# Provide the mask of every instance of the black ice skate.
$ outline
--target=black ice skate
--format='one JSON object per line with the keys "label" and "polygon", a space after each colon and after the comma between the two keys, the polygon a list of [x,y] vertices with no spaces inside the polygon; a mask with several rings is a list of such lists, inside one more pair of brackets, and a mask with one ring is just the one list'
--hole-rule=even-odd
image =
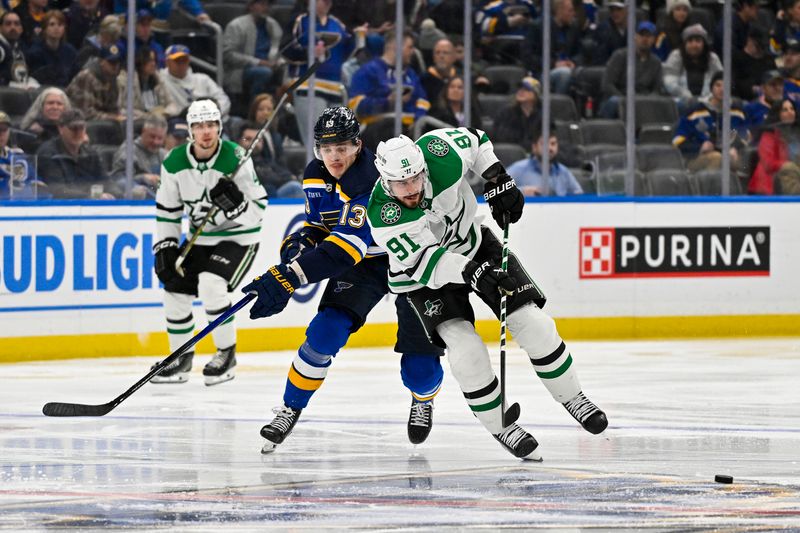
{"label": "black ice skate", "polygon": [[499,434],[493,435],[498,442],[508,451],[518,458],[535,461],[542,461],[540,454],[536,451],[538,447],[538,442],[530,434],[515,423],[507,427]]}
{"label": "black ice skate", "polygon": [[[192,368],[193,352],[189,352],[178,357],[163,369],[150,380],[153,383],[183,383],[187,381]],[[153,365],[151,369],[158,365]]]}
{"label": "black ice skate", "polygon": [[433,401],[424,402],[420,402],[413,398],[407,428],[409,441],[414,444],[420,444],[426,440],[432,428]]}
{"label": "black ice skate", "polygon": [[277,414],[272,421],[260,429],[261,436],[267,440],[262,449],[262,454],[267,454],[273,452],[277,446],[282,443],[292,430],[300,416],[302,409],[294,409],[284,405],[284,406],[272,410]]}
{"label": "black ice skate", "polygon": [[203,370],[206,385],[210,386],[226,382],[232,380],[235,376],[235,368],[236,364],[235,351],[235,345],[225,349],[218,349],[215,355],[210,362],[206,364]]}
{"label": "black ice skate", "polygon": [[566,409],[582,426],[587,431],[593,434],[598,434],[604,431],[608,425],[608,421],[605,413],[594,404],[580,391],[575,397],[563,404]]}

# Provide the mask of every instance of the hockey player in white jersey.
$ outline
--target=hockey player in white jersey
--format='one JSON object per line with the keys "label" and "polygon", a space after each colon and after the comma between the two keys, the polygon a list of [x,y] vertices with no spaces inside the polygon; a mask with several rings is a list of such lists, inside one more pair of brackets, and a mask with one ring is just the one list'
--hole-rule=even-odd
{"label": "hockey player in white jersey", "polygon": [[[154,246],[156,274],[164,285],[165,293],[164,304],[170,348],[173,352],[192,337],[195,326],[191,303],[199,295],[210,323],[228,310],[231,304],[230,292],[239,284],[249,269],[256,254],[263,213],[268,197],[248,159],[231,179],[226,179],[237,169],[245,151],[235,143],[221,139],[222,124],[220,110],[212,100],[198,100],[190,105],[186,116],[190,134],[188,143],[175,147],[163,161],[156,199],[158,241]],[[214,385],[234,378],[236,364],[235,354],[236,336],[235,323],[232,317],[211,332],[217,352],[203,370],[206,385]],[[182,213],[189,217],[189,231],[194,234],[213,205],[219,209],[203,229],[182,265],[185,275],[180,275],[175,266],[182,249],[180,245]],[[188,380],[194,353],[188,352],[173,362],[152,379],[152,383],[181,383]]]}
{"label": "hockey player in white jersey", "polygon": [[517,457],[539,459],[537,440],[510,419],[520,411],[516,405],[507,411],[511,416],[503,416],[499,382],[491,366],[488,349],[474,329],[474,313],[469,302],[469,292],[475,292],[499,317],[501,290],[508,296],[508,329],[528,355],[537,374],[553,397],[588,431],[594,434],[603,432],[608,424],[605,414],[583,394],[571,355],[557,332],[554,321],[541,310],[546,299],[515,256],[510,253],[507,274],[501,267],[502,245],[476,214],[477,202],[465,178],[469,170],[486,179],[485,197],[498,224],[519,221],[524,204],[523,196],[498,160],[486,133],[476,129],[460,127],[429,132],[415,142],[403,135],[378,144],[376,159],[380,180],[373,190],[368,206],[368,219],[375,242],[389,252],[389,285],[392,292],[407,296],[433,342],[446,348],[451,368],[474,415],[505,448]]}

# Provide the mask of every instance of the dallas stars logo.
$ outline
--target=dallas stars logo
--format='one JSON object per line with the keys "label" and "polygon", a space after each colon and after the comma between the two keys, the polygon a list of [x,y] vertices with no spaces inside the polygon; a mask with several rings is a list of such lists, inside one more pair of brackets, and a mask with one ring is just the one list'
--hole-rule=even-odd
{"label": "dallas stars logo", "polygon": [[438,299],[433,301],[429,300],[425,300],[425,307],[426,309],[424,313],[427,316],[432,317],[435,315],[441,316],[442,309],[443,307],[443,303],[441,299]]}
{"label": "dallas stars logo", "polygon": [[382,221],[386,224],[394,224],[400,219],[401,215],[401,209],[399,205],[393,202],[389,202],[382,207],[380,215]]}
{"label": "dallas stars logo", "polygon": [[449,150],[448,144],[442,140],[437,138],[433,138],[427,145],[427,150],[434,155],[439,157],[443,157],[448,154]]}
{"label": "dallas stars logo", "polygon": [[[189,206],[189,213],[188,215],[193,226],[197,227],[201,224],[206,215],[213,206],[209,196],[208,190],[204,189],[203,193],[200,198],[192,201],[185,201],[185,204]],[[218,225],[216,218],[221,214],[221,210],[220,210],[208,221],[211,226]]]}

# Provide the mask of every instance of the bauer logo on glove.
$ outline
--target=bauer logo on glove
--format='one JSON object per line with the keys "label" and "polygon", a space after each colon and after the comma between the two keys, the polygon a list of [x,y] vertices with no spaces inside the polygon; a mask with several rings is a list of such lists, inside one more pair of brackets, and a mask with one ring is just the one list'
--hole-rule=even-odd
{"label": "bauer logo on glove", "polygon": [[242,292],[257,294],[257,299],[249,311],[251,319],[266,317],[280,313],[284,310],[296,289],[301,283],[297,274],[285,264],[279,264],[271,267],[263,274],[242,288]]}

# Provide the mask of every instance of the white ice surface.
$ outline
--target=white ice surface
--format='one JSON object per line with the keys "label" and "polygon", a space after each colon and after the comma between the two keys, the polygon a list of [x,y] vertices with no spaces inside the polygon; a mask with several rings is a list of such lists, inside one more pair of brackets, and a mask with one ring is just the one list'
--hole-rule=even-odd
{"label": "white ice surface", "polygon": [[[261,456],[260,427],[272,418],[271,407],[279,405],[292,352],[241,354],[235,380],[215,387],[204,387],[200,370],[210,356],[197,356],[191,380],[183,385],[147,385],[102,418],[45,418],[40,411],[45,401],[107,403],[145,374],[156,358],[95,359],[0,365],[0,530],[37,531],[74,530],[151,530],[202,531],[345,528],[397,531],[511,527],[568,530],[678,530],[719,528],[725,530],[800,530],[800,340],[749,339],[683,342],[571,343],[584,391],[609,414],[610,428],[601,436],[586,434],[546,392],[523,353],[513,345],[508,356],[508,393],[523,406],[520,422],[538,439],[544,463],[522,463],[503,450],[471,415],[447,365],[444,386],[435,403],[434,428],[427,442],[415,448],[406,439],[409,396],[399,380],[399,357],[386,349],[343,350],[289,439],[272,455]],[[733,475],[732,485],[714,483],[714,474]]]}

